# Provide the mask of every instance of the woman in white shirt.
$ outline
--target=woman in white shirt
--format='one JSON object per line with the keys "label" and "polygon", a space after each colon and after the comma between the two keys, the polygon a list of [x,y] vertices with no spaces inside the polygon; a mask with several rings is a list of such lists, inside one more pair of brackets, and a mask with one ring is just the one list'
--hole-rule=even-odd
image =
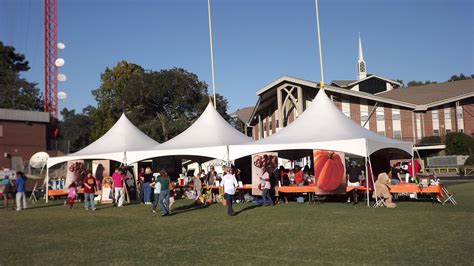
{"label": "woman in white shirt", "polygon": [[231,167],[226,167],[224,171],[228,173],[222,177],[221,185],[224,189],[224,198],[226,199],[227,209],[227,214],[230,216],[234,216],[234,212],[232,206],[233,198],[235,194],[236,188],[238,187],[238,183],[233,173],[233,169],[229,168]]}

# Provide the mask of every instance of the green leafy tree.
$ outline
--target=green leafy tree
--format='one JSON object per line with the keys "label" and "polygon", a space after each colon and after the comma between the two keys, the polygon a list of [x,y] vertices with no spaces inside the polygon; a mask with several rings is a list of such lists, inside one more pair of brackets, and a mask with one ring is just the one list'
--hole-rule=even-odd
{"label": "green leafy tree", "polygon": [[412,80],[407,83],[407,87],[419,86],[422,85],[434,84],[438,83],[435,81],[430,81],[428,80],[424,82],[422,81],[418,81]]}
{"label": "green leafy tree", "polygon": [[91,129],[91,120],[89,116],[89,112],[93,107],[89,106],[83,110],[82,114],[76,114],[74,109],[70,110],[65,108],[60,112],[64,120],[59,123],[59,139],[62,140],[69,141],[70,145],[70,152],[74,152],[79,150],[83,148],[89,144],[90,133]]}
{"label": "green leafy tree", "polygon": [[[91,110],[90,115],[92,122],[91,140],[95,140],[106,132],[115,122],[124,110],[129,119],[145,133],[159,142],[163,142],[179,134],[192,124],[200,115],[211,99],[207,96],[207,84],[199,80],[197,75],[180,68],[157,71],[145,70],[139,65],[121,61],[111,69],[107,68],[101,76],[101,86],[92,92],[99,106],[95,109]],[[227,114],[227,99],[217,94],[217,111],[226,119],[231,119]]]}
{"label": "green leafy tree", "polygon": [[451,77],[447,82],[457,81],[461,80],[474,79],[474,74],[472,74],[469,76],[467,76],[461,73],[460,75],[455,75],[451,76]]}
{"label": "green leafy tree", "polygon": [[451,132],[453,133],[448,133],[446,136],[446,154],[449,155],[473,155],[474,153],[474,138],[466,134],[458,132]]}
{"label": "green leafy tree", "polygon": [[10,46],[5,46],[1,41],[0,44],[0,108],[30,110],[42,110],[43,106],[43,103],[41,95],[35,83],[28,82],[26,79],[20,77],[20,73],[29,70],[28,61],[26,61],[25,56],[15,52],[15,48]]}

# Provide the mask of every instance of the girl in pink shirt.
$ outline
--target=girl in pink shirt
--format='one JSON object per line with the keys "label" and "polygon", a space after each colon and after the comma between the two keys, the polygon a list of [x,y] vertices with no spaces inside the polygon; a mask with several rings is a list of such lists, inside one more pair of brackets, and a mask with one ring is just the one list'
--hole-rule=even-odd
{"label": "girl in pink shirt", "polygon": [[77,194],[76,191],[77,184],[76,186],[76,181],[73,181],[70,185],[68,189],[68,204],[69,204],[71,209],[73,208],[74,202]]}

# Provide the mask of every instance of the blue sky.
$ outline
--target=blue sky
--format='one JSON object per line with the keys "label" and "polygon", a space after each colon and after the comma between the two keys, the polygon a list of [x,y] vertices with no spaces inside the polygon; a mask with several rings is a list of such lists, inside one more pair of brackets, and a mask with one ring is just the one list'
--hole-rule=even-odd
{"label": "blue sky", "polygon": [[[356,70],[358,33],[361,32],[368,72],[395,79],[409,80],[426,80],[445,81],[454,73],[474,74],[474,9],[472,0],[357,0],[319,0],[325,80],[326,84],[334,79],[356,79]],[[196,74],[207,83],[211,85],[211,72],[207,12],[207,0],[142,0],[59,0],[59,41],[66,43],[66,48],[59,53],[67,62],[59,71],[67,75],[68,80],[60,84],[59,90],[65,91],[69,96],[58,108],[73,108],[80,112],[88,104],[97,105],[90,92],[100,86],[100,73],[123,59],[153,70],[181,67]],[[217,92],[224,95],[230,103],[229,111],[255,104],[257,99],[255,91],[283,75],[288,75],[304,79],[320,81],[320,74],[314,4],[314,0],[211,0],[212,10],[216,86]],[[43,89],[43,0],[0,0],[0,40],[6,44],[15,46],[17,51],[26,55],[32,69],[23,75]]]}

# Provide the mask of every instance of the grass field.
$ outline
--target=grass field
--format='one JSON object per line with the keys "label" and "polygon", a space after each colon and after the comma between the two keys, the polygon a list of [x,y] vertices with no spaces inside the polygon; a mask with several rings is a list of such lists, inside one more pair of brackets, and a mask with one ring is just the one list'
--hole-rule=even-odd
{"label": "grass field", "polygon": [[235,211],[239,212],[237,216],[227,218],[225,206],[217,205],[194,210],[189,200],[177,200],[174,216],[165,217],[150,213],[150,206],[133,204],[120,208],[101,206],[95,212],[83,210],[83,204],[78,204],[73,211],[62,205],[62,201],[53,202],[46,206],[38,204],[23,212],[0,209],[0,265],[35,264],[165,264],[290,264],[390,264],[405,265],[450,264],[472,265],[474,261],[474,181],[453,183],[449,190],[456,192],[457,206],[434,204],[424,201],[400,202],[396,209],[368,208],[362,204],[354,206],[338,202],[331,202],[315,205],[290,203],[273,207],[256,207],[251,204],[235,204]]}

